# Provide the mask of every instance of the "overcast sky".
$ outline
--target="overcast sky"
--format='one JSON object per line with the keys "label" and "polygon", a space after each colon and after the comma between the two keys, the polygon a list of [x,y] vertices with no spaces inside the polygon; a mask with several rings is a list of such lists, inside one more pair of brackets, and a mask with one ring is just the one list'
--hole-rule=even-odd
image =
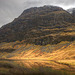
{"label": "overcast sky", "polygon": [[0,27],[5,24],[6,24],[10,22],[14,20],[13,19],[19,16],[23,11],[24,10],[31,7],[37,7],[35,6],[39,7],[37,6],[50,5],[56,5],[61,7],[65,9],[71,8],[75,7],[75,0],[0,0]]}

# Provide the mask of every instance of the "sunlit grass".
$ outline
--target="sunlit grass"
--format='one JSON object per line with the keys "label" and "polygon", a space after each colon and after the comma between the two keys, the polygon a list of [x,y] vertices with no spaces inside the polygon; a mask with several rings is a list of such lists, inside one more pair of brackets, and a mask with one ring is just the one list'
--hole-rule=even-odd
{"label": "sunlit grass", "polygon": [[1,45],[0,46],[1,46],[0,49],[5,49],[3,50],[9,49],[10,51],[10,48],[15,49],[15,51],[13,51],[10,53],[6,52],[0,53],[0,58],[6,59],[10,58],[8,59],[33,59],[48,60],[57,60],[70,59],[74,59],[75,54],[74,56],[75,50],[75,44],[74,46],[75,42],[73,42],[63,41],[57,44],[51,45],[50,44],[43,46],[31,44],[27,44],[27,45],[24,43],[17,41],[16,42],[4,43]]}
{"label": "sunlit grass", "polygon": [[61,60],[57,61],[57,62],[65,64],[67,64],[75,66],[75,60]]}

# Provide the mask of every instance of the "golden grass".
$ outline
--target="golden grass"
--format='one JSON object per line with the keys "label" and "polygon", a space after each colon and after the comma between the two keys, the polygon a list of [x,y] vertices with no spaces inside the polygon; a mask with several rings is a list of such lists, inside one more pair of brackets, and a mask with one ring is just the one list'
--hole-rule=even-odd
{"label": "golden grass", "polygon": [[75,66],[75,60],[58,60],[57,62],[65,64],[67,64]]}
{"label": "golden grass", "polygon": [[[60,47],[60,45],[66,44],[71,42],[65,41],[63,41],[58,44],[53,45],[57,47],[54,48],[52,48],[57,50],[53,50],[52,53],[48,52],[45,51],[49,49],[48,47],[52,45],[48,45],[50,44],[44,46],[29,44],[26,45],[25,43],[22,43],[18,41],[14,43],[13,42],[9,43],[6,43],[1,46],[0,49],[6,49],[10,48],[15,49],[19,49],[13,53],[11,53],[15,56],[9,58],[12,59],[39,59],[52,60],[57,60],[70,59],[75,59],[74,56],[75,58],[75,42],[73,42],[68,46],[66,48],[66,45],[62,46],[62,47],[58,49],[58,45]],[[11,54],[9,53],[5,53],[7,52],[3,53],[0,53],[0,55],[3,57],[1,58],[7,59],[7,56]],[[46,47],[46,50],[44,51],[42,51],[39,49],[43,47]],[[26,50],[23,48],[30,48],[31,45],[32,47],[33,48]]]}

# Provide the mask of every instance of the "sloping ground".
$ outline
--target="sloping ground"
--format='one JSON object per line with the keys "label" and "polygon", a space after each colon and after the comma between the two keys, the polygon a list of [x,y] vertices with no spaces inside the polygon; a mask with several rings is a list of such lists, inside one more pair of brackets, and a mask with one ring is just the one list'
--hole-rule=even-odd
{"label": "sloping ground", "polygon": [[55,60],[61,60],[65,59],[63,60],[68,59],[75,59],[75,42],[72,43],[66,47],[67,46],[64,46],[60,49],[52,53],[52,59]]}
{"label": "sloping ground", "polygon": [[4,58],[8,59],[6,58],[13,59],[41,59],[56,60],[71,59],[75,59],[75,42],[66,42],[68,41],[64,42],[64,41],[58,44],[52,45],[49,44],[44,46],[29,44],[25,45],[27,44],[23,43],[23,40],[22,42],[16,41],[17,42],[5,43],[1,43],[0,46],[0,58]]}

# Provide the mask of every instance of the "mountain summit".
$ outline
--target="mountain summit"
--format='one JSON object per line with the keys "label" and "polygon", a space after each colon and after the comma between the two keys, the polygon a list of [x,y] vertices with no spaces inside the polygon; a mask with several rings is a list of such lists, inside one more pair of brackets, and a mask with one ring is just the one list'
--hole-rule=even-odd
{"label": "mountain summit", "polygon": [[24,11],[18,18],[14,19],[14,21],[0,28],[0,42],[5,42],[18,41],[16,40],[22,41],[22,40],[27,43],[32,43],[38,45],[54,44],[56,44],[62,41],[71,41],[75,40],[74,30],[75,28],[75,22],[73,16],[69,13],[60,7],[54,6],[44,6],[42,7],[35,7],[25,10]]}

